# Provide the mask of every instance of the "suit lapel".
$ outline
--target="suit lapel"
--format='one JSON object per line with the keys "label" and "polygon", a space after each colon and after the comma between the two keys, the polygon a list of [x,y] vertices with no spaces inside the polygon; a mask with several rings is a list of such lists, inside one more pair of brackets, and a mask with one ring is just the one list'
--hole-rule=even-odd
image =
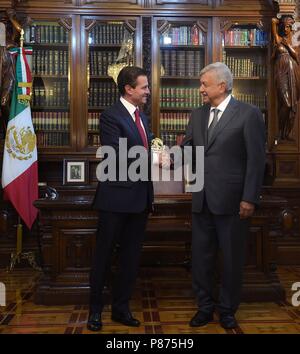
{"label": "suit lapel", "polygon": [[210,105],[205,105],[204,107],[204,111],[203,115],[204,117],[201,121],[201,131],[202,131],[204,135],[203,136],[203,141],[206,147],[207,143],[207,136],[208,124],[210,112]]}
{"label": "suit lapel", "polygon": [[[206,150],[208,150],[214,142],[216,138],[229,123],[234,117],[236,114],[238,109],[236,100],[232,98],[231,99],[220,119],[218,123],[215,127],[212,134],[210,141],[208,142],[206,146]],[[208,123],[206,126],[206,140],[207,138],[207,127]]]}
{"label": "suit lapel", "polygon": [[141,145],[143,145],[143,143],[136,125],[134,122],[132,117],[120,100],[118,103],[118,108],[121,113],[121,119],[124,119],[125,122],[134,135],[138,140]]}

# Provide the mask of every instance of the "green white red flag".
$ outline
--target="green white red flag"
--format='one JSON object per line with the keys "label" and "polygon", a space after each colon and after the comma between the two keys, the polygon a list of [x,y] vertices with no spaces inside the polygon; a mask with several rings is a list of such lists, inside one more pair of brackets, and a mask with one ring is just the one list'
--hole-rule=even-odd
{"label": "green white red flag", "polygon": [[38,198],[38,177],[37,156],[36,137],[32,122],[30,104],[30,94],[32,87],[32,78],[26,56],[32,54],[32,49],[24,48],[15,48],[10,51],[12,55],[16,55],[16,77],[15,84],[12,96],[10,112],[5,141],[2,171],[2,185],[5,199],[7,199],[11,202],[22,219],[30,230],[33,223],[37,216],[37,209],[33,206],[33,202]]}

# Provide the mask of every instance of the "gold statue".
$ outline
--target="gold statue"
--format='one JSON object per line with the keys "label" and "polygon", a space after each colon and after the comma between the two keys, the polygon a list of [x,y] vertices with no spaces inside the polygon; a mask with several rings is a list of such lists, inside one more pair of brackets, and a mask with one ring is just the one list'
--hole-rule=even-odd
{"label": "gold statue", "polygon": [[109,65],[108,68],[107,74],[112,77],[116,84],[117,84],[117,78],[121,70],[126,66],[132,66],[133,64],[133,49],[134,43],[133,36],[129,31],[125,30],[124,37],[122,43],[116,62]]}

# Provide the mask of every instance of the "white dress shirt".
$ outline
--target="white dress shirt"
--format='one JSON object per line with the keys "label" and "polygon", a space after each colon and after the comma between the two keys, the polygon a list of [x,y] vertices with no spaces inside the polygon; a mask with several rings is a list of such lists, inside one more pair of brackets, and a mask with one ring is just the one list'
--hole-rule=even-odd
{"label": "white dress shirt", "polygon": [[213,119],[214,114],[213,110],[216,109],[218,109],[219,110],[218,115],[218,123],[223,113],[227,107],[232,96],[230,93],[217,107],[211,107],[210,110],[210,114],[209,118],[208,127],[209,127]]}

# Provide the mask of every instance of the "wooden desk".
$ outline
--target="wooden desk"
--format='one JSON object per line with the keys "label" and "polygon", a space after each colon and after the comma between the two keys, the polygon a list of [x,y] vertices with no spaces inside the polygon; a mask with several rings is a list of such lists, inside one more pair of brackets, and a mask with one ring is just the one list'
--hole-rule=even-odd
{"label": "wooden desk", "polygon": [[[39,199],[35,204],[40,211],[40,237],[44,276],[41,279],[37,287],[35,301],[39,304],[77,304],[88,303],[89,283],[89,271],[95,245],[98,213],[91,209],[92,194],[81,195],[77,192],[62,196],[57,200]],[[260,208],[252,219],[251,224],[251,235],[249,239],[247,250],[247,260],[245,268],[243,291],[243,301],[275,301],[284,299],[284,291],[278,279],[276,272],[276,240],[280,226],[280,213],[286,205],[286,201],[279,198],[264,197]],[[187,195],[179,195],[175,196],[157,196],[155,200],[155,211],[150,217],[147,229],[147,236],[144,244],[141,267],[151,267],[155,268],[168,266],[189,268],[190,262],[191,218],[191,197]]]}

